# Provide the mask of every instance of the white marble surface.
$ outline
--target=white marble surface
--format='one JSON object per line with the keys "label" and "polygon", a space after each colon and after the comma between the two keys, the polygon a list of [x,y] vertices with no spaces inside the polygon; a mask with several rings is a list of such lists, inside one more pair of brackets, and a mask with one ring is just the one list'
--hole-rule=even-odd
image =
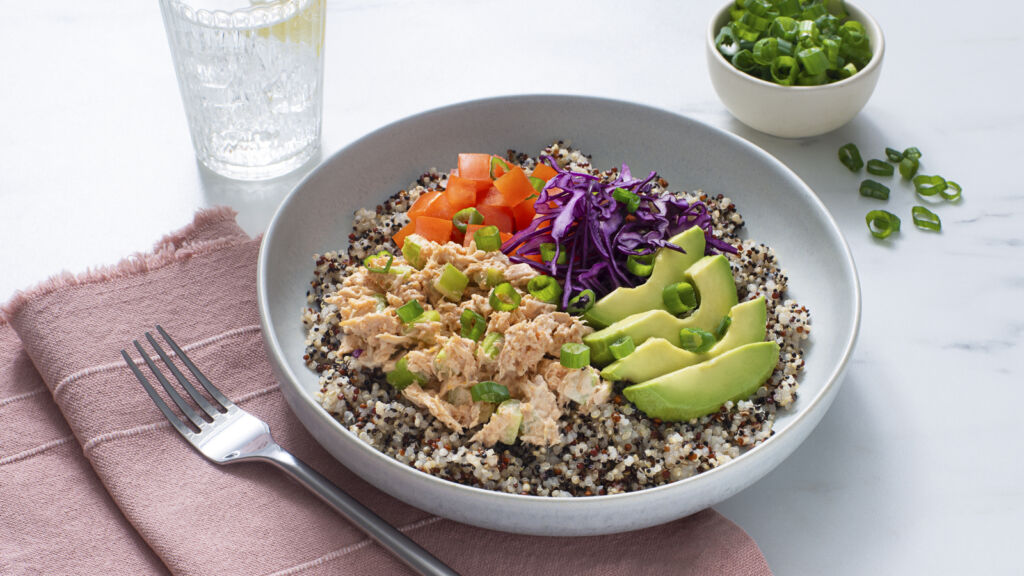
{"label": "white marble surface", "polygon": [[[706,77],[703,30],[718,2],[521,2],[522,20],[503,16],[511,4],[477,0],[352,0],[329,3],[323,145],[327,155],[370,130],[416,111],[479,97],[523,93],[587,94],[637,101],[682,113],[748,138],[793,168],[822,198],[847,236],[860,269],[864,312],[860,341],[841,392],[826,419],[798,452],[762,481],[717,508],[754,536],[777,574],[907,574],[1022,573],[1016,547],[1024,514],[1024,468],[1020,460],[1019,355],[1024,353],[1024,313],[1015,301],[1023,296],[1024,188],[1018,175],[1024,119],[1019,73],[995,65],[1016,63],[1024,49],[1024,35],[1011,21],[1018,4],[1008,1],[980,0],[969,5],[945,0],[927,3],[862,1],[886,31],[888,52],[878,89],[866,108],[852,123],[832,134],[805,141],[784,141],[753,132],[732,119],[718,101]],[[246,230],[258,234],[298,176],[256,185],[230,182],[200,170],[195,163],[156,2],[57,1],[12,5],[0,25],[0,301],[60,270],[80,271],[146,249],[165,232],[185,224],[199,206],[234,205]],[[879,155],[885,146],[922,148],[924,172],[942,174],[964,185],[963,203],[938,207],[945,227],[940,235],[917,231],[910,223],[911,192],[897,185],[887,206],[904,216],[904,231],[893,242],[877,243],[865,230],[863,216],[878,202],[857,196],[858,177],[847,172],[835,160],[836,148],[852,139],[868,154]],[[985,23],[985,14],[1007,19],[1005,27]]]}

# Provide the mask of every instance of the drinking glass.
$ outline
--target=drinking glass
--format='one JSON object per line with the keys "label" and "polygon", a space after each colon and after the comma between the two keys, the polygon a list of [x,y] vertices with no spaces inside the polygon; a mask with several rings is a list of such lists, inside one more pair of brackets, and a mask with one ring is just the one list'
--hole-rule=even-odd
{"label": "drinking glass", "polygon": [[321,133],[325,0],[159,0],[167,35],[196,156],[200,162],[218,174],[241,180],[260,180],[282,175],[304,164],[319,150]]}

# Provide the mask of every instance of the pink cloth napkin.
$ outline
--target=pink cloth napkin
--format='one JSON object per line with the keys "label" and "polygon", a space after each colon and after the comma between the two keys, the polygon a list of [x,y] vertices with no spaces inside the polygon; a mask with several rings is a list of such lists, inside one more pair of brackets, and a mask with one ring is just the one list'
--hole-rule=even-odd
{"label": "pink cloth napkin", "polygon": [[240,406],[267,421],[277,441],[461,573],[466,574],[771,574],[757,546],[739,527],[712,510],[640,532],[589,538],[542,538],[487,531],[438,518],[396,500],[370,486],[323,451],[290,412],[273,377],[262,346],[255,295],[255,266],[259,243],[245,236],[228,208],[201,211],[191,225],[161,241],[152,252],[78,277],[63,274],[5,304],[0,325],[0,574],[406,574],[406,568],[299,485],[267,464],[253,463],[221,467],[207,461],[187,444],[161,415],[120,358],[119,351],[160,322],[209,377]]}

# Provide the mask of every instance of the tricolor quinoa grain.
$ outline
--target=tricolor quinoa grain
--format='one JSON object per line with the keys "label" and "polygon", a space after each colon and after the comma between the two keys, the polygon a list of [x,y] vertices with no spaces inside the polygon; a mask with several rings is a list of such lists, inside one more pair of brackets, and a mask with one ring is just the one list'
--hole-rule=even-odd
{"label": "tricolor quinoa grain", "polygon": [[[728,197],[709,197],[699,192],[688,194],[709,206],[717,236],[738,248],[738,254],[728,255],[741,302],[764,295],[768,304],[767,336],[781,345],[780,361],[773,375],[750,399],[724,405],[720,411],[692,422],[672,423],[650,419],[623,398],[620,384],[597,400],[578,404],[559,412],[552,442],[487,443],[422,409],[385,382],[384,372],[354,358],[350,343],[344,346],[346,332],[332,297],[354,274],[364,274],[362,259],[383,249],[398,252],[390,237],[408,222],[404,212],[425,191],[445,188],[446,176],[431,168],[408,190],[402,190],[374,209],[357,212],[348,250],[317,255],[303,320],[308,331],[304,361],[320,375],[320,403],[356,436],[389,456],[425,472],[459,483],[505,492],[543,496],[588,496],[634,491],[678,480],[722,464],[771,436],[776,411],[790,405],[796,399],[797,377],[803,366],[801,345],[809,333],[809,312],[785,296],[788,281],[770,247],[737,237],[745,223]],[[610,177],[615,171],[597,171],[585,155],[559,142],[542,150],[570,170]],[[530,170],[536,161],[532,157],[509,150],[507,159]],[[658,178],[655,191],[667,190],[668,183]]]}

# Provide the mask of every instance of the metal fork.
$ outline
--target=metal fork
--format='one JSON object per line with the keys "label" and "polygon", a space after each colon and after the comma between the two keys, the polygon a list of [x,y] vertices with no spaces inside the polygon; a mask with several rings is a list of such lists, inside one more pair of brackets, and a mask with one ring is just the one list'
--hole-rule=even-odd
{"label": "metal fork", "polygon": [[207,458],[220,465],[253,460],[269,462],[290,475],[411,568],[421,574],[432,576],[459,576],[454,571],[353,498],[334,485],[326,478],[282,448],[274,441],[265,422],[239,408],[219,391],[197,368],[160,325],[156,329],[178,357],[215,402],[216,406],[200,393],[181,372],[149,332],[145,337],[202,413],[186,402],[165,377],[136,339],[133,344],[168,395],[189,421],[184,421],[165,403],[125,350],[120,350],[124,360],[162,413],[185,439]]}

